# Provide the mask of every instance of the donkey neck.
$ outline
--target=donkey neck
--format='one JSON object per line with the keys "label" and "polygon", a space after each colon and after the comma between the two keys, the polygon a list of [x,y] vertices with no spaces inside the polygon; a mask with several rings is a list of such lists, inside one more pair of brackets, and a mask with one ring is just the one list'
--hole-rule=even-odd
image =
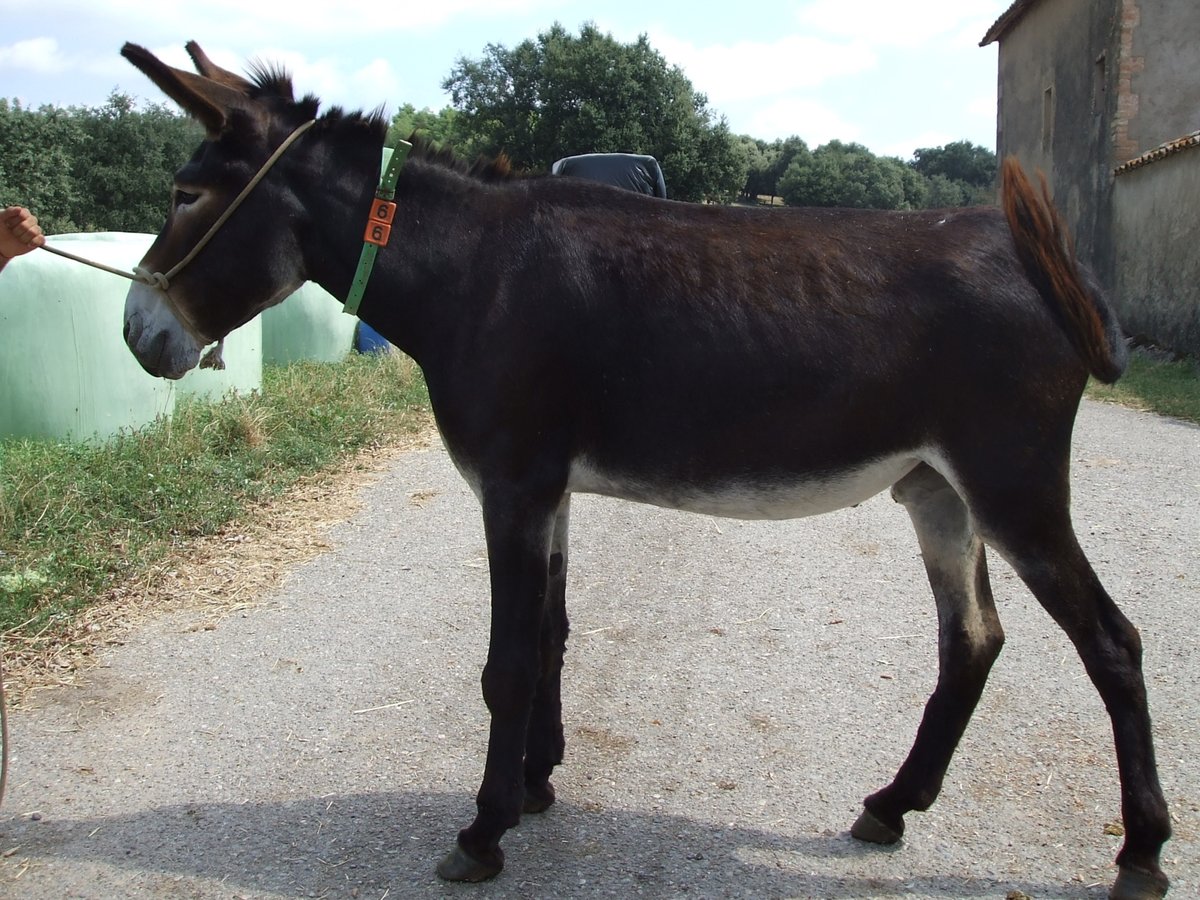
{"label": "donkey neck", "polygon": [[[427,368],[477,316],[478,306],[486,300],[476,291],[460,290],[465,275],[480,263],[482,245],[497,235],[505,209],[512,209],[503,186],[487,183],[437,162],[425,160],[416,151],[401,171],[395,195],[397,210],[388,245],[380,249],[358,316]],[[368,178],[360,177],[348,194],[349,220],[335,241],[330,237],[329,249],[336,247],[337,260],[331,260],[330,271],[336,274],[324,287],[340,299],[344,298],[362,248],[363,233],[378,180],[377,166]]]}
{"label": "donkey neck", "polygon": [[[420,363],[453,335],[448,332],[464,312],[452,287],[475,258],[479,242],[495,229],[485,223],[495,219],[487,211],[489,204],[477,200],[495,187],[441,164],[417,158],[404,164],[395,196],[398,210],[388,245],[380,249],[358,316]],[[306,276],[342,302],[347,295],[361,252],[368,217],[379,182],[382,140],[336,141],[330,138],[296,187],[308,226],[302,241]]]}
{"label": "donkey neck", "polygon": [[305,210],[308,227],[303,244],[305,270],[308,278],[341,301],[347,296],[362,245],[362,237],[371,200],[378,184],[382,141],[369,140],[337,145],[329,142],[307,168],[300,184],[300,205]]}

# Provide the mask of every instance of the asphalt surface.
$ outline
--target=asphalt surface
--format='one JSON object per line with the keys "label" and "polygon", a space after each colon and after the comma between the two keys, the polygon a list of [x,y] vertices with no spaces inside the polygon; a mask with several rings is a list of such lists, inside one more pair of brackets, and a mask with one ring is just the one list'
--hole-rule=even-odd
{"label": "asphalt surface", "polygon": [[[406,453],[366,492],[364,510],[331,532],[336,549],[292,571],[276,594],[205,631],[195,610],[162,616],[105,654],[78,687],[41,692],[13,718],[13,779],[0,822],[0,895],[17,898],[631,897],[1003,898],[1016,890],[1035,898],[1104,897],[1120,838],[1105,832],[1120,814],[1108,719],[1071,646],[993,553],[993,586],[1009,640],[935,807],[908,818],[908,834],[895,850],[860,845],[846,834],[865,795],[888,781],[909,747],[936,670],[936,618],[908,518],[887,496],[829,516],[783,523],[723,521],[584,496],[574,502],[569,603],[573,625],[565,676],[567,760],[555,779],[560,803],[506,836],[507,868],[494,882],[469,887],[438,882],[433,867],[471,815],[487,736],[478,683],[487,634],[486,563],[478,506],[440,448]],[[1200,564],[1200,428],[1114,407],[1085,404],[1074,452],[1075,520],[1082,542],[1109,590],[1142,631],[1161,773],[1177,833],[1164,852],[1174,898],[1200,897]]]}

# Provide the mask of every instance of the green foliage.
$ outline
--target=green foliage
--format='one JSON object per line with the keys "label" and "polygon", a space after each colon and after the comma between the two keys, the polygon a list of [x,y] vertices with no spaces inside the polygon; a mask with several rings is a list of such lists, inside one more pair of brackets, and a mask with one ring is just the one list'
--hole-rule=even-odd
{"label": "green foliage", "polygon": [[916,149],[911,167],[926,177],[943,176],[953,182],[959,182],[975,187],[992,188],[995,183],[998,166],[996,154],[986,148],[966,141],[958,141],[940,147]]}
{"label": "green foliage", "polygon": [[201,126],[161,105],[153,105],[144,110],[136,110],[131,97],[114,92],[103,107],[75,112],[85,139],[81,151],[74,156],[73,176],[77,189],[77,208],[73,218],[87,224],[88,230],[140,232],[155,233],[163,226],[172,190],[174,172],[188,160],[205,135]]}
{"label": "green foliage", "polygon": [[436,113],[427,108],[419,111],[411,104],[404,104],[394,116],[387,135],[386,146],[394,147],[397,140],[407,140],[415,133],[440,146],[458,147],[469,143],[468,139],[462,129],[458,112],[449,106]]}
{"label": "green foliage", "polygon": [[901,160],[889,157],[877,157],[862,145],[832,141],[812,152],[796,154],[778,182],[778,192],[789,205],[808,206],[887,209],[911,209],[921,207],[925,197],[924,183],[914,176]]}
{"label": "green foliage", "polygon": [[995,202],[998,165],[996,154],[986,148],[966,141],[961,141],[934,148],[922,148],[915,151],[911,168],[926,179],[928,190],[927,207],[932,208],[991,204]]}
{"label": "green foliage", "polygon": [[65,109],[47,106],[32,111],[0,99],[0,203],[25,205],[34,211],[47,233],[105,231],[157,232],[165,219],[175,170],[187,160],[204,134],[197,124],[161,105],[137,111],[130,97],[114,92],[102,108],[73,107]]}
{"label": "green foliage", "polygon": [[745,136],[740,138],[749,163],[747,180],[743,193],[747,198],[782,196],[788,205],[891,209],[912,209],[989,204],[994,202],[995,156],[985,149],[965,142],[917,151],[918,159],[910,164],[894,157],[879,157],[860,144],[833,141],[812,150],[796,135],[770,144]]}
{"label": "green foliage", "polygon": [[0,207],[12,204],[29,207],[38,215],[43,229],[50,233],[81,231],[84,225],[71,217],[77,213],[78,188],[73,178],[73,167],[84,141],[84,136],[77,116],[71,111],[46,106],[34,111],[0,98]]}
{"label": "green foliage", "polygon": [[0,442],[0,633],[25,622],[30,632],[63,617],[122,582],[146,571],[180,541],[215,533],[255,503],[277,495],[304,476],[337,463],[359,449],[393,442],[424,420],[424,386],[413,365],[400,355],[352,356],[341,364],[298,363],[265,369],[262,394],[231,395],[219,402],[181,401],[173,418],[100,444],[67,444],[43,441]]}
{"label": "green foliage", "polygon": [[654,155],[666,171],[669,194],[678,199],[733,199],[745,184],[747,159],[723,120],[714,120],[704,95],[696,92],[680,68],[668,64],[643,35],[633,44],[622,44],[592,24],[585,24],[577,37],[558,24],[512,49],[489,43],[481,59],[460,59],[443,85],[450,93],[471,151],[491,156],[504,151],[519,168],[546,170],[558,158],[587,152],[633,152]]}
{"label": "green foliage", "polygon": [[961,182],[952,180],[943,174],[936,174],[927,179],[927,201],[930,208],[957,207],[968,205],[968,186]]}
{"label": "green foliage", "polygon": [[774,196],[777,178],[771,176],[771,169],[778,155],[778,149],[765,141],[745,135],[738,138],[747,166],[747,179],[741,193],[742,197],[752,201],[761,196]]}
{"label": "green foliage", "polygon": [[804,140],[794,135],[780,141],[776,141],[774,145],[778,150],[778,154],[770,169],[769,173],[777,182],[790,165],[798,159],[804,160],[810,157],[812,151]]}

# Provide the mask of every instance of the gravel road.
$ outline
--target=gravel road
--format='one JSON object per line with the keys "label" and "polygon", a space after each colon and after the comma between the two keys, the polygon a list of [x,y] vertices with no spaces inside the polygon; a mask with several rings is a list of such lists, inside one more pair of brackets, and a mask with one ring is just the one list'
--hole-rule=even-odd
{"label": "gravel road", "polygon": [[[993,583],[1008,642],[934,809],[910,816],[906,840],[893,850],[860,845],[846,835],[865,795],[888,781],[909,747],[936,672],[936,617],[907,516],[886,495],[839,514],[785,523],[724,521],[583,496],[573,506],[570,605],[573,626],[565,673],[567,761],[556,777],[560,803],[507,835],[508,868],[491,884],[468,886],[439,883],[432,868],[470,817],[487,738],[478,684],[487,630],[485,551],[477,505],[440,447],[403,454],[365,494],[364,510],[331,532],[334,550],[294,569],[273,596],[212,623],[212,613],[194,610],[157,617],[107,652],[77,687],[40,692],[13,717],[13,781],[0,821],[0,895],[19,898],[539,897],[1002,898],[1016,890],[1035,898],[1103,898],[1120,838],[1105,832],[1120,814],[1108,719],[1073,650],[1007,568],[992,555]],[[1200,428],[1090,402],[1081,411],[1074,454],[1075,518],[1082,542],[1108,588],[1142,631],[1162,779],[1175,822],[1164,860],[1176,898],[1200,898]]]}

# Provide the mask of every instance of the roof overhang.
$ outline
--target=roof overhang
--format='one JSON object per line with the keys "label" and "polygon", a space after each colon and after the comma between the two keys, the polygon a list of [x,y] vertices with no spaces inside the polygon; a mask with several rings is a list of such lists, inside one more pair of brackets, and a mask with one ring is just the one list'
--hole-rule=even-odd
{"label": "roof overhang", "polygon": [[980,42],[979,46],[983,47],[995,42],[1002,40],[1009,30],[1024,16],[1026,12],[1039,2],[1039,0],[1016,0],[997,20],[991,27]]}

